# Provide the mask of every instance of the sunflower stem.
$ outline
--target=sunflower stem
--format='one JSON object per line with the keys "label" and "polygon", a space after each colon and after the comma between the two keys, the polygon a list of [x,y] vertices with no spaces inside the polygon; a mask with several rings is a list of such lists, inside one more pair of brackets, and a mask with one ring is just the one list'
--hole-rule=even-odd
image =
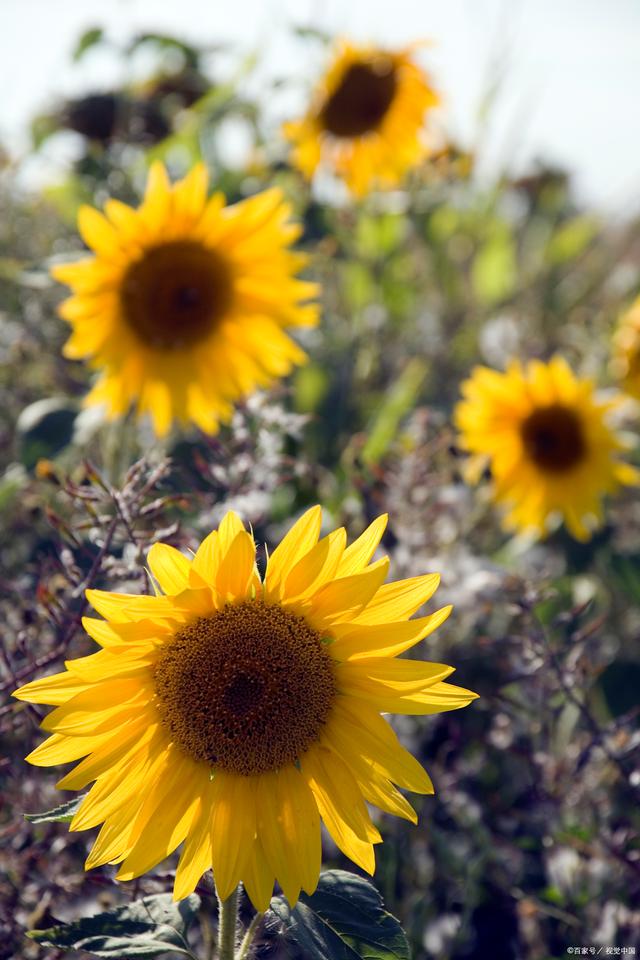
{"label": "sunflower stem", "polygon": [[234,960],[235,954],[238,911],[239,887],[237,887],[226,900],[222,900],[217,893],[219,906],[218,923],[218,953],[217,960]]}
{"label": "sunflower stem", "polygon": [[264,916],[263,913],[258,912],[253,917],[249,926],[246,931],[235,960],[246,960],[251,946],[255,937],[258,928]]}

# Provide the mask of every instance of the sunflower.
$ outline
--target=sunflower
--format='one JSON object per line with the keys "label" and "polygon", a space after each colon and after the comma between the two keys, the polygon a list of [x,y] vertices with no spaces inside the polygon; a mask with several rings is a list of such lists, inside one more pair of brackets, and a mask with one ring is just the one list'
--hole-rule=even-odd
{"label": "sunflower", "polygon": [[640,399],[640,298],[639,296],[622,316],[613,340],[614,349],[612,361],[612,372],[625,391],[636,399]]}
{"label": "sunflower", "polygon": [[446,665],[397,658],[447,619],[450,606],[416,619],[408,619],[436,590],[440,578],[434,573],[384,585],[389,563],[386,557],[370,563],[385,528],[386,517],[380,517],[348,548],[343,527],[319,540],[321,509],[314,506],[297,521],[269,557],[263,582],[257,572],[254,540],[231,511],[190,559],[165,543],[152,546],[147,564],[164,594],[136,596],[92,590],[86,596],[104,619],[84,618],[85,631],[103,648],[95,654],[67,662],[65,672],[31,682],[13,694],[19,699],[57,706],[41,724],[52,735],[28,756],[29,762],[44,766],[84,759],[58,783],[58,788],[76,790],[95,780],[70,824],[73,831],[102,825],[85,867],[119,863],[118,879],[129,880],[151,869],[184,842],[173,887],[176,900],[188,895],[211,866],[222,900],[242,881],[257,909],[268,907],[276,877],[291,905],[302,890],[314,892],[321,861],[320,819],[344,854],[371,874],[374,869],[374,844],[382,841],[366,803],[417,823],[415,811],[395,785],[417,793],[434,793],[430,777],[399,741],[380,711],[423,715],[464,707],[476,694],[444,681],[454,669]]}
{"label": "sunflower", "polygon": [[577,378],[562,358],[556,356],[548,363],[533,361],[524,367],[514,360],[504,373],[478,366],[461,388],[464,399],[456,406],[455,419],[463,447],[475,456],[470,463],[469,478],[478,479],[484,465],[490,465],[496,500],[507,507],[506,524],[509,529],[534,530],[540,537],[546,533],[554,516],[561,516],[573,536],[579,540],[588,540],[594,527],[603,521],[601,497],[616,490],[620,484],[637,484],[640,480],[640,474],[633,467],[619,461],[617,456],[626,446],[622,439],[607,423],[608,414],[619,406],[622,397],[598,398],[591,380]]}
{"label": "sunflower", "polygon": [[220,192],[207,199],[208,175],[201,163],[172,187],[162,164],[154,163],[150,170],[144,200],[137,210],[111,198],[105,203],[105,215],[86,205],[79,210],[78,224],[81,235],[96,256],[53,267],[53,277],[71,286],[74,294],[59,307],[60,314],[74,330],[64,349],[66,357],[87,360],[102,373],[86,400],[86,404],[105,404],[110,417],[122,416],[134,402],[139,413],[150,413],[157,435],[166,434],[173,420],[194,422],[206,432],[215,432],[220,422],[229,420],[234,402],[287,373],[306,356],[286,334],[282,328],[316,324],[318,307],[307,302],[317,294],[317,286],[294,277],[306,263],[306,256],[288,249],[302,229],[289,221],[290,209],[278,189],[271,189],[228,207]]}
{"label": "sunflower", "polygon": [[440,102],[424,71],[413,60],[415,45],[395,52],[371,46],[358,47],[341,40],[335,51],[333,61],[315,93],[308,111],[302,119],[284,125],[284,134],[293,144],[293,162],[309,180],[320,163],[336,171],[355,195],[362,196],[376,183],[389,187],[397,185],[408,171],[419,163],[428,152],[424,138],[423,123],[426,111]]}

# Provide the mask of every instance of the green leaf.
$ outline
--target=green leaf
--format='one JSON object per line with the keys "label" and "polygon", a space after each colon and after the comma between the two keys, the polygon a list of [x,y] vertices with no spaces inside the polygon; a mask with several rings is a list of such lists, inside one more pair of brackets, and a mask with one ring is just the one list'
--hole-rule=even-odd
{"label": "green leaf", "polygon": [[31,136],[33,148],[35,151],[39,150],[46,141],[60,129],[60,122],[59,118],[51,114],[42,114],[34,117],[31,123]]}
{"label": "green leaf", "polygon": [[559,264],[572,260],[581,254],[597,235],[598,225],[593,217],[585,215],[580,215],[566,222],[559,227],[550,239],[546,252],[547,259],[550,263]]}
{"label": "green leaf", "polygon": [[329,379],[325,368],[317,364],[308,364],[300,368],[295,378],[294,384],[295,407],[298,412],[307,413],[316,411],[326,396],[330,386]]}
{"label": "green leaf", "polygon": [[14,463],[9,465],[4,473],[0,478],[0,511],[4,511],[13,509],[21,492],[28,480],[28,476],[23,466],[19,464]]}
{"label": "green leaf", "polygon": [[517,266],[514,240],[506,224],[495,223],[489,236],[477,253],[472,268],[472,283],[477,298],[484,306],[492,306],[509,297],[515,290],[517,279]]}
{"label": "green leaf", "polygon": [[316,892],[311,896],[302,894],[296,906],[292,910],[283,897],[274,897],[271,902],[271,908],[285,927],[284,936],[298,944],[305,957],[311,960],[409,960],[409,946],[405,935],[398,921],[384,909],[381,896],[371,883],[363,878],[342,870],[333,870],[322,873]]}
{"label": "green leaf", "polygon": [[313,40],[318,41],[326,45],[332,41],[332,35],[316,27],[312,26],[299,25],[293,27],[293,34],[305,40]]}
{"label": "green leaf", "polygon": [[72,58],[74,62],[78,62],[84,55],[87,51],[102,41],[104,37],[104,32],[102,28],[95,27],[87,30],[81,35],[72,53]]}
{"label": "green leaf", "polygon": [[390,389],[382,401],[381,406],[368,432],[368,437],[362,452],[363,461],[370,465],[376,464],[386,452],[396,436],[400,421],[414,406],[428,371],[428,366],[424,360],[414,357],[407,364],[396,382]]}
{"label": "green leaf", "polygon": [[28,821],[36,824],[50,822],[70,822],[73,818],[86,794],[83,794],[68,801],[48,811],[41,813],[24,814],[24,818]]}
{"label": "green leaf", "polygon": [[357,224],[355,234],[355,247],[358,255],[374,261],[383,260],[391,254],[399,245],[406,231],[406,218],[402,215],[388,213],[375,216],[361,216]]}
{"label": "green leaf", "polygon": [[359,311],[376,299],[375,283],[371,271],[367,265],[360,261],[350,260],[341,264],[340,275],[345,298],[348,308],[354,311]]}
{"label": "green leaf", "polygon": [[640,556],[636,555],[625,556],[619,555],[613,555],[610,562],[612,570],[616,575],[621,587],[629,596],[635,604],[640,604]]}
{"label": "green leaf", "polygon": [[66,949],[81,950],[98,957],[112,958],[118,960],[142,957],[157,957],[169,952],[195,960],[186,940],[186,932],[199,907],[200,898],[194,894],[178,902],[173,902],[171,894],[161,894],[147,897],[96,915],[43,930],[29,931],[28,936],[39,944]]}
{"label": "green leaf", "polygon": [[135,37],[128,46],[127,53],[131,54],[136,51],[139,47],[147,45],[154,46],[161,51],[176,51],[182,56],[184,65],[192,69],[198,69],[199,63],[199,53],[196,47],[168,34],[150,32],[141,34]]}

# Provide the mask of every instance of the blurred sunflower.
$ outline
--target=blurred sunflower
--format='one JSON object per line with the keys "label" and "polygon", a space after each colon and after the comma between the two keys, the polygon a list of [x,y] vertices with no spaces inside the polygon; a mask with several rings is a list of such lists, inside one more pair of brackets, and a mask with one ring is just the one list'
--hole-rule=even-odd
{"label": "blurred sunflower", "polygon": [[424,139],[423,122],[427,110],[438,105],[439,99],[424,71],[415,63],[412,56],[416,45],[394,52],[371,46],[357,47],[343,40],[338,44],[332,63],[317,89],[307,113],[302,119],[284,125],[284,134],[293,144],[293,162],[307,178],[311,178],[320,163],[326,164],[342,177],[355,195],[362,196],[375,184],[390,187],[399,183],[409,169],[417,165],[428,152]]}
{"label": "blurred sunflower", "polygon": [[380,711],[428,715],[464,706],[476,695],[444,681],[454,669],[445,665],[397,658],[447,618],[450,606],[414,620],[408,618],[435,592],[440,578],[434,573],[384,585],[389,558],[370,563],[387,522],[380,516],[348,549],[343,527],[319,540],[321,509],[315,506],[300,518],[269,557],[263,583],[256,569],[254,540],[234,513],[228,513],[190,560],[169,545],[155,544],[148,556],[149,568],[165,595],[135,596],[91,590],[86,595],[105,620],[85,618],[84,627],[103,649],[98,653],[66,663],[67,671],[29,683],[14,694],[19,699],[57,706],[41,724],[52,735],[26,759],[43,767],[86,758],[57,784],[60,789],[78,789],[95,780],[71,823],[71,831],[103,825],[85,866],[120,862],[119,880],[131,879],[154,867],[184,841],[173,890],[177,899],[188,895],[211,866],[220,896],[226,899],[241,879],[257,909],[267,908],[276,877],[290,903],[316,887],[321,862],[320,817],[343,853],[371,874],[374,869],[373,845],[382,839],[370,818],[366,802],[416,823],[416,813],[394,784],[418,793],[433,793],[432,782],[421,766],[401,745]]}
{"label": "blurred sunflower", "polygon": [[208,175],[200,163],[181,181],[171,186],[162,163],[155,163],[150,170],[144,203],[136,210],[112,198],[105,203],[105,216],[85,205],[78,214],[79,231],[96,256],[52,268],[53,277],[71,286],[74,295],[62,303],[59,313],[74,329],[63,351],[68,358],[84,358],[103,372],[86,399],[86,404],[105,404],[110,417],[122,415],[136,402],[138,413],[150,413],[157,435],[166,434],[173,420],[193,421],[206,432],[215,432],[220,422],[229,420],[234,402],[287,373],[306,356],[285,333],[283,327],[316,324],[317,306],[307,302],[317,294],[317,286],[294,277],[306,263],[306,256],[288,249],[302,229],[289,221],[290,207],[275,188],[228,207],[219,192],[207,200]]}
{"label": "blurred sunflower", "polygon": [[613,340],[612,372],[627,393],[640,400],[640,298],[639,296],[622,316]]}
{"label": "blurred sunflower", "polygon": [[572,535],[579,540],[588,540],[595,526],[603,521],[601,497],[616,490],[620,484],[638,484],[640,475],[636,469],[618,460],[617,456],[626,446],[622,439],[607,423],[607,415],[621,404],[620,394],[608,399],[598,399],[592,381],[577,378],[562,358],[556,356],[548,363],[532,361],[525,368],[514,360],[504,373],[478,366],[461,388],[464,399],[456,406],[455,419],[464,449],[475,455],[469,466],[469,480],[476,481],[486,464],[490,465],[496,500],[507,507],[506,526],[522,530],[535,530],[538,535],[545,535],[554,514],[562,517]]}

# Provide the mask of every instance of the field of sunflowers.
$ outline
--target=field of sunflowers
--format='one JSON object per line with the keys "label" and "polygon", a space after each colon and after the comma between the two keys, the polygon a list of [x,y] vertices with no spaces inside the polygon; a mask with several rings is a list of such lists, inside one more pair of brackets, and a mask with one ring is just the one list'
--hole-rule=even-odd
{"label": "field of sunflowers", "polygon": [[[324,61],[324,72],[278,81],[305,85],[306,109],[274,128],[250,91],[251,61],[218,72],[208,50],[160,32],[133,36],[118,52],[125,59],[143,54],[148,74],[133,85],[61,100],[33,119],[30,158],[0,152],[0,325],[1,731],[0,960],[74,957],[337,960],[548,960],[579,955],[632,956],[640,949],[640,450],[640,218],[614,222],[577,202],[570,172],[540,162],[521,178],[478,176],[474,151],[451,140],[439,85],[423,43],[389,50],[308,30],[297,37]],[[65,173],[38,190],[25,187],[23,165],[65,142],[75,146]],[[90,58],[113,40],[97,27],[78,38],[75,60]],[[228,159],[229,130],[249,145],[242,165]]]}

